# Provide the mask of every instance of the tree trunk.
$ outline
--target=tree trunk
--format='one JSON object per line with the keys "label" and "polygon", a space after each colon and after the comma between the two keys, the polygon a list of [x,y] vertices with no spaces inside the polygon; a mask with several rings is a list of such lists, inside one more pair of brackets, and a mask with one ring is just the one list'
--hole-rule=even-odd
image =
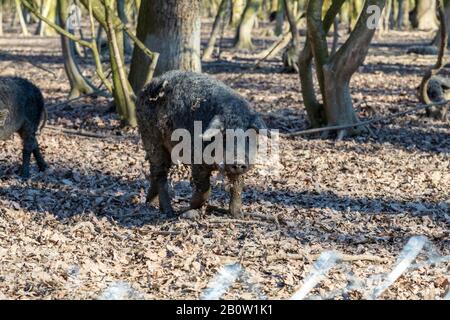
{"label": "tree trunk", "polygon": [[[125,4],[125,0],[117,0],[117,9],[118,15],[124,25],[127,25],[129,21],[128,22],[128,18],[126,14]],[[122,45],[126,54],[128,54],[132,52],[132,46],[129,37],[125,34],[123,34],[123,43]]]}
{"label": "tree trunk", "polygon": [[413,26],[421,30],[437,30],[439,26],[436,15],[436,0],[418,0],[413,14],[414,19],[413,20]]}
{"label": "tree trunk", "polygon": [[0,36],[3,36],[3,2],[4,1],[0,0]]}
{"label": "tree trunk", "polygon": [[[313,126],[327,125],[331,126],[338,125],[349,125],[358,123],[358,118],[354,111],[349,85],[352,76],[364,61],[376,29],[370,27],[368,21],[372,16],[373,12],[368,11],[369,6],[377,6],[382,10],[385,5],[386,0],[366,0],[359,18],[354,29],[347,40],[334,55],[330,56],[326,36],[331,27],[345,0],[334,1],[322,21],[323,0],[308,2],[307,17],[308,39],[299,61],[302,91],[308,116]],[[323,104],[318,103],[314,90],[311,67],[311,61],[314,57],[316,65],[316,72],[320,90],[323,98]],[[346,135],[348,131],[339,131],[338,140]]]}
{"label": "tree trunk", "polygon": [[212,31],[207,45],[204,51],[202,58],[204,60],[209,60],[214,50],[215,44],[217,40],[217,39],[220,35],[220,29],[221,23],[225,24],[225,18],[227,11],[229,5],[231,0],[222,0],[220,4],[219,8],[214,21]]}
{"label": "tree trunk", "polygon": [[93,14],[95,18],[106,32],[108,39],[109,58],[113,85],[113,91],[114,101],[117,111],[120,116],[122,121],[133,127],[137,126],[134,100],[135,96],[130,84],[125,75],[124,55],[123,44],[123,30],[119,27],[123,25],[120,19],[115,13],[117,8],[115,0],[106,0],[103,2],[99,0],[79,0],[87,8],[92,7]]}
{"label": "tree trunk", "polygon": [[230,17],[230,23],[232,27],[237,27],[240,21],[244,8],[244,0],[230,0],[232,1],[232,5],[231,9],[232,11]]}
{"label": "tree trunk", "polygon": [[409,29],[410,25],[409,17],[410,5],[409,0],[398,0],[398,9],[397,24],[397,28],[400,30],[405,30]]}
{"label": "tree trunk", "polygon": [[[171,70],[183,70],[201,72],[200,45],[200,30],[201,26],[200,15],[200,0],[149,0],[142,2],[139,14],[137,32],[137,36],[149,48],[153,51],[160,53],[160,57],[155,72],[156,76]],[[134,48],[133,57],[129,76],[130,82],[135,92],[139,92],[147,81],[150,67],[150,61],[138,48]],[[152,16],[152,20],[147,18]]]}
{"label": "tree trunk", "polygon": [[392,13],[392,4],[393,0],[386,0],[386,5],[384,9],[379,23],[379,27],[377,31],[377,36],[381,38],[382,36],[390,30],[390,21]]}
{"label": "tree trunk", "polygon": [[24,36],[28,36],[29,34],[24,16],[20,0],[15,0],[16,9],[22,31],[22,35]]}
{"label": "tree trunk", "polygon": [[[447,27],[447,34],[450,34],[450,0],[446,0],[445,2],[444,0],[445,8],[445,19]],[[440,45],[441,39],[441,34],[443,34],[439,31],[438,31],[434,40],[433,41],[433,45],[438,46]],[[450,38],[448,38],[447,45],[447,47],[450,47]]]}
{"label": "tree trunk", "polygon": [[284,2],[283,0],[279,0],[278,3],[278,9],[276,15],[276,20],[275,29],[274,31],[277,36],[281,35],[283,33],[283,29],[285,20],[285,13]]}
{"label": "tree trunk", "polygon": [[[437,102],[442,102],[448,99],[448,94],[445,93],[441,82],[436,77],[440,71],[444,66],[446,47],[448,40],[448,29],[446,15],[443,3],[443,0],[438,0],[437,7],[439,17],[441,22],[440,27],[440,39],[438,59],[435,65],[427,71],[422,80],[419,90],[419,101],[428,105]],[[427,115],[435,118],[439,118],[443,120],[447,117],[447,113],[448,107],[429,107],[427,110]],[[434,97],[429,95],[429,91],[435,92]]]}
{"label": "tree trunk", "polygon": [[[93,93],[95,89],[87,80],[82,74],[74,58],[74,54],[75,50],[73,41],[61,34],[62,51],[64,59],[64,67],[71,86],[71,90],[69,95],[69,99],[72,99],[78,97],[83,94],[88,94]],[[58,5],[59,23],[61,27],[72,33],[74,31],[67,29],[66,24],[69,14],[68,10],[69,8],[69,0],[59,0]]]}
{"label": "tree trunk", "polygon": [[297,21],[293,12],[292,7],[288,0],[283,0],[286,14],[290,27],[290,31],[292,36],[292,43],[283,54],[283,62],[286,72],[299,72],[298,65],[298,60],[300,52],[300,37],[297,25]]}
{"label": "tree trunk", "polygon": [[249,50],[253,48],[252,37],[252,31],[255,24],[257,13],[262,3],[262,0],[248,0],[247,4],[244,11],[239,25],[236,34],[234,47],[240,49],[247,49]]}

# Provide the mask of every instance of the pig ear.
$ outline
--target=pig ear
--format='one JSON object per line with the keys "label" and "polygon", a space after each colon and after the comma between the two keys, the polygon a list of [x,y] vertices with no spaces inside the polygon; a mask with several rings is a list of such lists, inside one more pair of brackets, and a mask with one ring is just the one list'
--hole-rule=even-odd
{"label": "pig ear", "polygon": [[255,129],[258,133],[259,131],[260,130],[267,129],[267,127],[263,120],[257,115],[254,116],[249,128],[251,129]]}
{"label": "pig ear", "polygon": [[224,125],[223,120],[221,116],[216,115],[210,122],[208,127],[205,131],[201,136],[202,140],[206,140],[209,141],[216,135],[224,130]]}

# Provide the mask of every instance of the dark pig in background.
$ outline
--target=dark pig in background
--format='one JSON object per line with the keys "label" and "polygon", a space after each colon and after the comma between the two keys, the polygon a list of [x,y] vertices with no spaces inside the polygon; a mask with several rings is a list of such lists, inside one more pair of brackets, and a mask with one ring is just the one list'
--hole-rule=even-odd
{"label": "dark pig in background", "polygon": [[41,121],[44,119],[41,129],[44,125],[46,116],[44,105],[44,100],[40,90],[28,80],[16,77],[0,77],[0,140],[6,140],[12,135],[17,132],[23,140],[23,155],[22,166],[20,170],[20,175],[25,178],[30,177],[30,167],[31,155],[33,154],[36,160],[39,170],[44,171],[48,167],[40,151],[36,137]]}

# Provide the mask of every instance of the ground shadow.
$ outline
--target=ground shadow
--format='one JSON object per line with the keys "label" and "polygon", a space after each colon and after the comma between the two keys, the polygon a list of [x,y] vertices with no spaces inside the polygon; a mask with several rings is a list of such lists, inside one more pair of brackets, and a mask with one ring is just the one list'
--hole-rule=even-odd
{"label": "ground shadow", "polygon": [[[11,202],[15,208],[20,208],[27,211],[33,211],[39,213],[50,213],[59,220],[65,221],[70,218],[77,215],[93,214],[97,216],[110,218],[122,226],[130,228],[147,224],[157,225],[175,219],[161,215],[156,205],[144,203],[145,194],[149,185],[145,179],[128,180],[117,176],[109,175],[98,172],[92,172],[82,173],[81,171],[65,169],[59,166],[53,167],[46,173],[38,173],[33,169],[33,177],[27,181],[21,180],[15,173],[15,169],[0,166],[0,180],[11,180],[10,187],[0,188],[0,198]],[[178,202],[182,202],[190,192],[189,182],[179,181],[172,186],[176,192],[175,197]]]}

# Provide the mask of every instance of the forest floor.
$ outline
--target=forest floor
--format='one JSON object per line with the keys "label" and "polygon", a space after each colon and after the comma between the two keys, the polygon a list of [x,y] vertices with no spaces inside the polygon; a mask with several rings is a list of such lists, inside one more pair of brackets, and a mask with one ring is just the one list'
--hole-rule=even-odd
{"label": "forest floor", "polygon": [[[425,261],[426,253],[435,264],[416,264],[382,294],[381,299],[433,299],[445,296],[450,288],[449,261],[437,263],[436,257],[450,255],[450,123],[426,119],[423,112],[397,118],[389,123],[374,125],[375,136],[366,135],[338,142],[311,137],[281,138],[281,166],[278,176],[250,173],[246,181],[244,211],[278,218],[278,222],[254,217],[236,221],[220,214],[202,212],[198,219],[179,218],[169,219],[159,214],[157,208],[145,204],[148,168],[136,129],[122,132],[118,119],[104,98],[87,98],[65,106],[51,107],[67,98],[68,90],[57,38],[0,38],[0,75],[16,75],[31,79],[42,89],[48,105],[49,124],[63,128],[108,134],[110,138],[100,139],[69,135],[45,128],[38,139],[51,169],[41,174],[34,167],[30,181],[23,181],[16,175],[20,162],[21,144],[18,136],[0,143],[0,299],[106,298],[123,293],[131,298],[198,299],[210,281],[225,264],[238,263],[246,270],[245,275],[228,289],[223,298],[253,298],[286,299],[302,286],[318,255],[331,249],[350,255],[371,255],[374,260],[349,261],[334,268],[312,292],[310,296],[339,299],[361,299],[393,269],[401,250],[412,236],[424,235],[429,241],[418,260]],[[374,42],[365,64],[354,77],[351,86],[355,105],[361,118],[394,114],[417,105],[416,89],[426,68],[435,63],[435,56],[406,55],[409,45],[426,43],[433,36],[428,33],[393,32]],[[253,70],[254,60],[249,53],[230,51],[228,37],[225,42],[221,60],[205,63],[204,71],[222,80],[249,100],[271,128],[287,132],[307,128],[297,74],[283,73],[280,57],[262,63],[260,68]],[[190,202],[189,168],[175,167],[172,174],[175,208],[180,210]],[[222,207],[227,205],[226,183],[216,176],[210,204]],[[268,46],[274,38],[259,36],[256,41],[256,52]],[[87,63],[82,67],[92,74],[92,65]],[[349,281],[356,285],[343,292]]]}

